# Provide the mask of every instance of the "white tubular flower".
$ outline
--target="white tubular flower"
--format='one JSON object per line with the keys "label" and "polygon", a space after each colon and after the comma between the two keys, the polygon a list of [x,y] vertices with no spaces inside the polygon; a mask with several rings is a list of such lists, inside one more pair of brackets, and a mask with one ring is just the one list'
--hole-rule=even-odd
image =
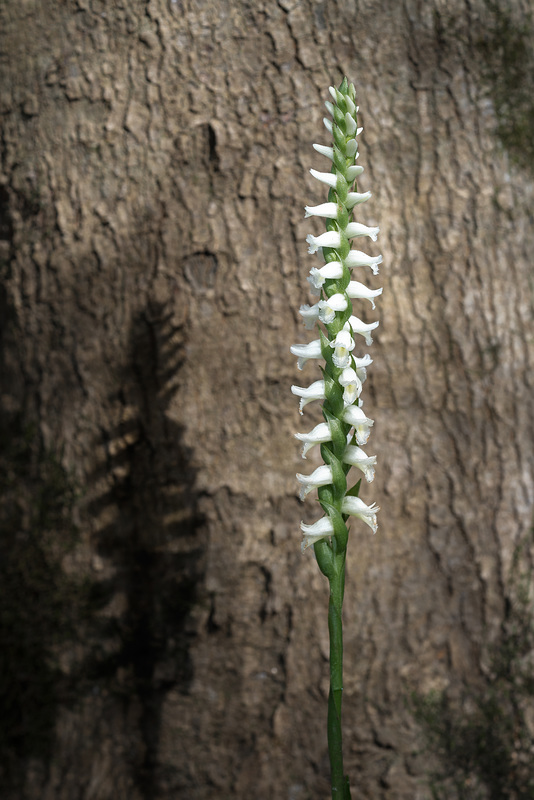
{"label": "white tubular flower", "polygon": [[323,118],[323,123],[325,127],[330,134],[332,134],[333,130],[333,125],[332,121],[327,118]]}
{"label": "white tubular flower", "polygon": [[291,392],[302,399],[300,399],[299,411],[302,416],[303,412],[303,409],[307,404],[316,400],[325,400],[325,380],[317,380],[308,387],[301,387],[294,385],[291,386]]}
{"label": "white tubular flower", "polygon": [[308,253],[311,254],[315,253],[321,247],[339,248],[341,243],[341,236],[339,232],[335,231],[328,231],[316,237],[311,234],[307,235],[306,240],[309,245]]}
{"label": "white tubular flower", "polygon": [[362,384],[365,382],[367,375],[366,367],[372,363],[372,360],[369,354],[367,354],[362,358],[353,357],[353,362],[356,373]]}
{"label": "white tubular flower", "polygon": [[354,403],[360,395],[362,390],[362,382],[354,369],[350,367],[346,367],[343,371],[339,379],[340,385],[344,387],[343,397],[344,403],[347,406]]}
{"label": "white tubular flower", "polygon": [[348,167],[345,172],[345,176],[348,184],[350,185],[356,178],[363,173],[364,169],[362,166],[353,165],[355,166]]}
{"label": "white tubular flower", "polygon": [[348,306],[348,302],[344,294],[336,293],[326,300],[320,300],[318,304],[319,311],[318,312],[320,320],[325,324],[329,324],[334,320],[336,312],[346,310]]}
{"label": "white tubular flower", "polygon": [[382,287],[375,290],[371,290],[362,283],[357,281],[350,281],[347,287],[346,292],[349,298],[354,299],[367,299],[371,302],[373,310],[375,307],[374,299],[382,294],[383,290]]}
{"label": "white tubular flower", "polygon": [[376,257],[372,257],[358,250],[350,250],[350,251],[345,261],[346,266],[350,268],[364,266],[370,266],[375,276],[379,273],[378,266],[383,260],[382,254]]}
{"label": "white tubular flower", "polygon": [[333,535],[333,525],[329,518],[324,516],[314,523],[309,525],[301,521],[301,529],[304,535],[301,545],[302,552],[310,546],[323,539]]}
{"label": "white tubular flower", "polygon": [[310,282],[312,289],[312,293],[319,295],[325,280],[330,279],[338,279],[342,277],[343,273],[343,267],[340,261],[333,261],[328,263],[320,269],[313,267],[310,271],[310,276],[306,279]]}
{"label": "white tubular flower", "polygon": [[352,99],[347,95],[344,97],[347,108],[352,115],[355,115],[356,111],[356,107]]}
{"label": "white tubular flower", "polygon": [[334,348],[334,353],[332,359],[336,367],[343,369],[350,364],[351,355],[350,355],[355,345],[354,341],[348,330],[342,329],[337,335],[335,340],[330,342],[330,347]]}
{"label": "white tubular flower", "polygon": [[358,497],[348,495],[342,500],[342,512],[349,515],[358,517],[370,527],[375,534],[377,530],[376,514],[381,509],[375,504],[368,506]]}
{"label": "white tubular flower", "polygon": [[315,206],[305,206],[305,218],[315,216],[332,219],[337,219],[338,211],[338,205],[332,201]]}
{"label": "white tubular flower", "polygon": [[348,158],[353,158],[351,157],[357,158],[358,143],[357,143],[356,139],[350,139],[346,144],[346,154]]}
{"label": "white tubular flower", "polygon": [[333,161],[334,153],[333,147],[324,146],[319,144],[312,144],[313,148],[318,152]]}
{"label": "white tubular flower", "polygon": [[348,445],[343,456],[343,461],[358,468],[363,472],[367,482],[373,482],[377,457],[373,456],[368,457],[360,447],[352,445]]}
{"label": "white tubular flower", "polygon": [[301,485],[300,498],[302,500],[315,488],[331,484],[333,479],[331,466],[326,465],[321,465],[309,476],[298,474],[295,476]]}
{"label": "white tubular flower", "polygon": [[310,172],[314,178],[323,183],[327,185],[332,189],[336,189],[338,180],[337,174],[331,173],[325,173],[319,172],[313,169],[310,169]]}
{"label": "white tubular flower", "polygon": [[371,336],[371,331],[375,330],[380,325],[378,321],[367,324],[355,316],[351,316],[344,327],[345,330],[362,335],[365,339],[367,346],[371,345],[373,340]]}
{"label": "white tubular flower", "polygon": [[302,454],[302,458],[306,458],[307,452],[315,445],[331,441],[331,432],[328,423],[322,422],[317,425],[311,432],[303,434],[297,432],[294,437],[303,443]]}
{"label": "white tubular flower", "polygon": [[290,352],[298,357],[297,365],[299,370],[302,370],[305,363],[311,359],[317,359],[322,357],[320,340],[318,339],[306,344],[295,344],[290,347]]}
{"label": "white tubular flower", "polygon": [[307,330],[311,330],[315,325],[319,317],[319,308],[317,304],[313,306],[306,304],[300,307],[299,312],[304,320],[305,326]]}
{"label": "white tubular flower", "polygon": [[355,432],[356,440],[359,445],[365,445],[369,439],[370,429],[374,425],[374,420],[367,418],[362,409],[358,406],[353,404],[346,407],[343,413],[343,420],[348,424],[355,428]]}
{"label": "white tubular flower", "polygon": [[380,231],[379,227],[369,227],[356,222],[349,222],[344,232],[348,239],[361,236],[369,236],[375,242]]}
{"label": "white tubular flower", "polygon": [[347,197],[346,204],[347,210],[351,210],[355,206],[364,202],[365,202],[372,196],[370,191],[364,192],[366,193],[349,192]]}

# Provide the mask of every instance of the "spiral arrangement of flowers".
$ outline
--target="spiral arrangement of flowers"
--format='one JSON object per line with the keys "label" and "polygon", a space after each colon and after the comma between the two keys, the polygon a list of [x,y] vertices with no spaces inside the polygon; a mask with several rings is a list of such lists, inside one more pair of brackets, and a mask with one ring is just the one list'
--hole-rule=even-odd
{"label": "spiral arrangement of flowers", "polygon": [[[320,444],[324,464],[309,475],[297,474],[302,499],[316,487],[325,515],[312,525],[301,524],[304,535],[301,549],[322,541],[333,555],[334,550],[345,549],[348,532],[345,523],[349,516],[359,517],[376,532],[377,505],[368,506],[358,497],[359,485],[347,489],[347,475],[352,465],[360,469],[369,483],[373,480],[376,457],[367,455],[361,447],[367,443],[373,422],[363,412],[361,394],[367,367],[373,362],[368,354],[358,358],[354,353],[356,335],[362,336],[369,347],[372,342],[371,333],[380,323],[366,323],[352,314],[352,299],[367,299],[375,309],[375,300],[382,292],[381,288],[373,290],[351,277],[357,268],[370,268],[376,276],[382,256],[373,257],[351,247],[351,239],[368,236],[375,242],[380,229],[353,220],[354,209],[370,198],[371,192],[358,193],[353,185],[364,168],[355,164],[358,157],[358,136],[362,129],[358,127],[354,85],[344,80],[339,89],[329,88],[334,103],[327,102],[326,106],[334,120],[324,119],[325,128],[332,134],[333,146],[313,145],[314,149],[332,162],[331,172],[310,171],[314,178],[329,187],[328,202],[305,208],[306,217],[317,216],[326,219],[326,231],[318,236],[308,235],[309,253],[318,253],[326,263],[320,267],[312,267],[308,278],[313,293],[321,297],[315,305],[303,305],[300,309],[306,328],[311,329],[322,323],[318,338],[307,344],[292,345],[291,352],[298,357],[299,370],[310,359],[324,359],[323,378],[307,387],[292,386],[292,392],[300,398],[300,411],[313,400],[322,400],[325,421],[308,433],[299,433],[295,435],[303,444],[303,458],[315,444]],[[328,559],[328,552],[323,546],[315,555]]]}
{"label": "spiral arrangement of flowers", "polygon": [[354,209],[369,199],[371,192],[356,192],[355,180],[364,170],[355,164],[358,156],[358,129],[354,87],[345,77],[339,88],[329,87],[333,102],[325,103],[333,120],[325,118],[324,123],[333,140],[331,146],[313,145],[314,149],[331,161],[331,172],[310,171],[317,180],[329,187],[328,201],[313,207],[305,206],[306,217],[316,216],[326,219],[326,231],[318,236],[308,234],[309,254],[318,253],[324,264],[311,269],[309,279],[312,292],[321,298],[313,305],[301,305],[300,313],[308,330],[319,327],[319,337],[307,344],[295,344],[290,349],[298,358],[299,370],[311,359],[320,359],[323,378],[306,387],[292,386],[292,393],[300,397],[300,414],[308,403],[321,400],[324,420],[309,432],[295,434],[303,444],[302,454],[305,459],[310,448],[320,444],[323,463],[309,475],[298,474],[301,500],[316,487],[324,515],[312,525],[301,523],[303,534],[302,551],[313,545],[319,567],[329,581],[330,688],[327,726],[333,800],[350,800],[349,781],[343,770],[341,710],[343,687],[343,656],[342,611],[345,581],[345,566],[348,537],[347,522],[350,516],[358,517],[376,533],[378,506],[366,504],[358,497],[361,479],[349,489],[347,479],[352,466],[359,468],[369,483],[374,479],[376,456],[370,456],[361,448],[367,443],[373,422],[363,411],[361,395],[367,367],[373,362],[369,355],[355,356],[355,338],[361,335],[369,347],[372,342],[371,334],[379,322],[365,323],[352,313],[352,299],[366,299],[375,309],[375,300],[382,292],[382,288],[372,289],[352,277],[355,270],[369,267],[375,276],[383,256],[373,257],[351,247],[351,239],[368,236],[375,242],[380,228],[367,226],[353,219]]}

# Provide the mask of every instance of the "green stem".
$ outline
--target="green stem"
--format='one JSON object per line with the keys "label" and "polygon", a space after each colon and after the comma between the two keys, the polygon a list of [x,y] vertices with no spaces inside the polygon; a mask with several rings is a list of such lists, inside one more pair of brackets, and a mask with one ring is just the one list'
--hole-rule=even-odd
{"label": "green stem", "polygon": [[350,792],[348,780],[344,775],[343,764],[341,714],[343,686],[343,651],[342,608],[344,592],[345,574],[345,552],[343,554],[329,578],[330,586],[329,611],[328,618],[330,641],[330,687],[328,705],[328,720],[327,724],[329,752],[331,771],[332,800],[350,800]]}

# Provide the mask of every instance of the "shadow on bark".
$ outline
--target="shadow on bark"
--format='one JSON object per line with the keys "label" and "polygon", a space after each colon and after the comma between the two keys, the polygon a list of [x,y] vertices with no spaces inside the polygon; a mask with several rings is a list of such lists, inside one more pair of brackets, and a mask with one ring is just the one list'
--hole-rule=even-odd
{"label": "shadow on bark", "polygon": [[132,765],[138,787],[148,800],[158,793],[158,772],[172,770],[171,766],[158,764],[159,736],[162,704],[169,690],[187,693],[193,675],[189,650],[195,635],[190,613],[197,601],[197,587],[204,574],[204,542],[203,522],[195,492],[195,474],[190,465],[190,453],[183,443],[183,428],[166,414],[176,390],[183,358],[183,331],[173,326],[171,314],[160,304],[150,306],[135,319],[131,331],[129,360],[120,381],[120,389],[112,401],[123,417],[116,427],[104,433],[106,460],[92,477],[92,484],[107,480],[108,487],[88,508],[94,519],[113,516],[113,521],[99,528],[96,537],[97,552],[113,573],[97,583],[93,589],[95,605],[119,606],[109,616],[99,639],[102,649],[97,644],[86,663],[87,676],[128,700],[139,702],[142,708],[139,723],[145,756],[143,762]]}
{"label": "shadow on bark", "polygon": [[[105,458],[88,480],[86,509],[97,522],[91,568],[65,572],[65,557],[74,551],[81,537],[73,519],[81,495],[72,476],[63,465],[61,452],[45,451],[36,427],[26,423],[21,412],[9,415],[4,408],[0,421],[0,710],[0,781],[3,796],[22,797],[28,758],[44,765],[43,780],[54,752],[60,708],[73,708],[94,695],[105,699],[104,706],[120,710],[129,727],[133,708],[137,730],[132,738],[141,744],[129,760],[136,787],[146,799],[156,797],[161,774],[172,773],[172,766],[157,764],[162,703],[169,691],[187,692],[193,675],[189,650],[196,631],[190,619],[204,571],[204,534],[189,453],[182,440],[183,427],[167,417],[170,399],[174,396],[183,356],[183,335],[161,305],[151,305],[133,321],[125,367],[116,384],[120,387],[110,402],[118,422],[103,433]],[[14,343],[3,338],[0,356],[0,378],[9,381],[3,355]],[[84,731],[84,737],[98,736],[95,729]],[[6,294],[0,298],[8,319]]]}

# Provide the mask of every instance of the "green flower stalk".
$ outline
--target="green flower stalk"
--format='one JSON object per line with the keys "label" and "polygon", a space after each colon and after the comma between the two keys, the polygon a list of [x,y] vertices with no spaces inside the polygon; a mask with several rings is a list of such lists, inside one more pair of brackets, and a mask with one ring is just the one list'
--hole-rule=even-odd
{"label": "green flower stalk", "polygon": [[370,192],[356,192],[355,180],[364,170],[356,165],[358,150],[357,137],[362,129],[358,128],[354,86],[345,77],[339,88],[329,87],[333,102],[325,104],[334,121],[324,118],[324,125],[334,139],[331,146],[313,145],[314,149],[332,162],[331,172],[310,171],[317,180],[329,187],[328,202],[312,207],[305,206],[306,217],[316,216],[326,219],[326,231],[318,236],[308,234],[309,254],[317,253],[325,263],[319,267],[312,267],[308,278],[313,294],[321,298],[313,305],[301,305],[300,313],[308,330],[319,327],[319,337],[310,343],[293,345],[290,349],[298,358],[298,368],[302,369],[308,360],[320,360],[323,378],[306,387],[292,386],[292,392],[300,398],[300,414],[308,403],[321,400],[324,420],[308,433],[297,433],[295,437],[303,443],[302,458],[315,446],[319,445],[323,463],[309,475],[297,474],[301,499],[316,488],[324,515],[313,524],[300,523],[303,532],[302,551],[313,545],[319,567],[329,581],[330,687],[328,707],[328,741],[331,770],[332,798],[338,800],[350,799],[349,782],[343,771],[341,709],[343,678],[342,610],[349,517],[358,517],[376,533],[378,506],[365,504],[358,496],[361,480],[348,489],[348,477],[352,466],[361,471],[368,482],[374,479],[376,456],[368,456],[361,447],[367,443],[373,422],[363,411],[361,395],[367,367],[373,362],[368,354],[359,357],[355,354],[356,340],[360,335],[369,347],[372,342],[371,332],[377,328],[378,322],[366,323],[352,314],[352,299],[368,300],[375,309],[375,301],[383,289],[371,289],[352,277],[355,270],[369,268],[375,276],[383,256],[372,257],[357,249],[351,249],[352,238],[367,237],[376,242],[379,230],[353,220],[354,209],[371,198]]}

